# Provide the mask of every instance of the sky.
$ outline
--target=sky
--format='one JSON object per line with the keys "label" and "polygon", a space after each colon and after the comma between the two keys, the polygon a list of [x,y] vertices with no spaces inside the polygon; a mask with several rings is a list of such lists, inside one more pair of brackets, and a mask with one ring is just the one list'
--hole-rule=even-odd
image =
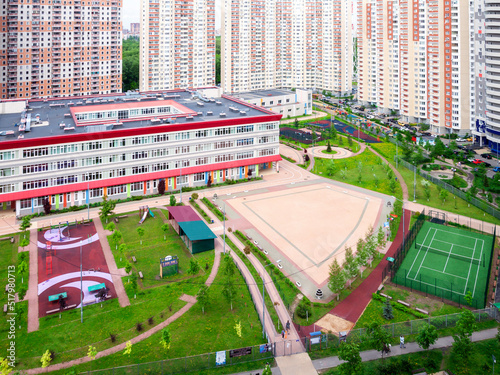
{"label": "sky", "polygon": [[[123,26],[126,30],[130,28],[130,23],[140,23],[140,0],[124,0],[123,5]],[[220,28],[220,12],[221,0],[216,0],[216,28]]]}

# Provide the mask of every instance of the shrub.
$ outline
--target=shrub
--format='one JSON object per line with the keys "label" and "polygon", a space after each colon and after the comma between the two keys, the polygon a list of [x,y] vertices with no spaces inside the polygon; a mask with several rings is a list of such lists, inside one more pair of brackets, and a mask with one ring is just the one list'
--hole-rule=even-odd
{"label": "shrub", "polygon": [[311,315],[311,311],[310,304],[303,300],[297,307],[295,312],[299,317],[304,319]]}
{"label": "shrub", "polygon": [[136,323],[136,329],[138,332],[142,331],[142,323]]}
{"label": "shrub", "polygon": [[23,300],[25,296],[27,291],[27,287],[23,284],[18,289],[18,296],[20,301],[22,301]]}
{"label": "shrub", "polygon": [[116,340],[116,334],[110,334],[110,339],[113,344]]}

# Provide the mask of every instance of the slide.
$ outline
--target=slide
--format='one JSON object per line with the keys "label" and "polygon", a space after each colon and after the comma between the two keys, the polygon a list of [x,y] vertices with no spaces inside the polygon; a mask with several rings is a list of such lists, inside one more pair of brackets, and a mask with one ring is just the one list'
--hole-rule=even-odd
{"label": "slide", "polygon": [[142,219],[140,220],[139,224],[142,224],[146,218],[148,214],[148,210],[146,210],[143,215]]}
{"label": "slide", "polygon": [[150,216],[154,218],[154,216],[153,212],[149,209],[148,209]]}

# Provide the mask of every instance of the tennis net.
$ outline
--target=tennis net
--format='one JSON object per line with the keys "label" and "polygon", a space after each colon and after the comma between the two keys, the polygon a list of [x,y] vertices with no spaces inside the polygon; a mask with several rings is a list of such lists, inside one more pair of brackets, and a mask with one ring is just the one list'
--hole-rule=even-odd
{"label": "tennis net", "polygon": [[481,265],[482,260],[461,255],[439,249],[434,248],[426,245],[415,243],[416,249],[428,252],[432,252],[438,254],[448,257],[448,256],[452,258],[479,265]]}

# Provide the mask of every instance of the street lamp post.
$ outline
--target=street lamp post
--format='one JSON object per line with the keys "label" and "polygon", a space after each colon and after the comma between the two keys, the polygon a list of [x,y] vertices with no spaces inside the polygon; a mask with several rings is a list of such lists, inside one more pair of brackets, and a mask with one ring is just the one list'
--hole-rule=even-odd
{"label": "street lamp post", "polygon": [[226,237],[225,226],[226,216],[225,218],[226,212],[225,205],[225,201],[223,201],[224,205],[223,218],[224,219],[223,222],[223,226],[224,230],[223,228],[224,236],[224,254],[226,254],[225,247],[226,249]]}
{"label": "street lamp post", "polygon": [[81,323],[83,323],[83,283],[82,264],[82,241],[80,240],[80,276],[81,289],[80,293],[81,307]]}
{"label": "street lamp post", "polygon": [[182,165],[180,168],[180,176],[179,180],[180,190],[180,203],[182,203]]}
{"label": "street lamp post", "polygon": [[87,198],[88,214],[88,221],[90,220],[90,216],[89,218],[90,212],[90,205],[89,207],[90,201],[90,196],[89,181],[88,183]]}
{"label": "street lamp post", "polygon": [[415,204],[416,200],[416,173],[417,167],[415,163],[414,168],[414,187],[413,185],[414,191],[414,195],[413,193],[414,197],[413,201]]}

